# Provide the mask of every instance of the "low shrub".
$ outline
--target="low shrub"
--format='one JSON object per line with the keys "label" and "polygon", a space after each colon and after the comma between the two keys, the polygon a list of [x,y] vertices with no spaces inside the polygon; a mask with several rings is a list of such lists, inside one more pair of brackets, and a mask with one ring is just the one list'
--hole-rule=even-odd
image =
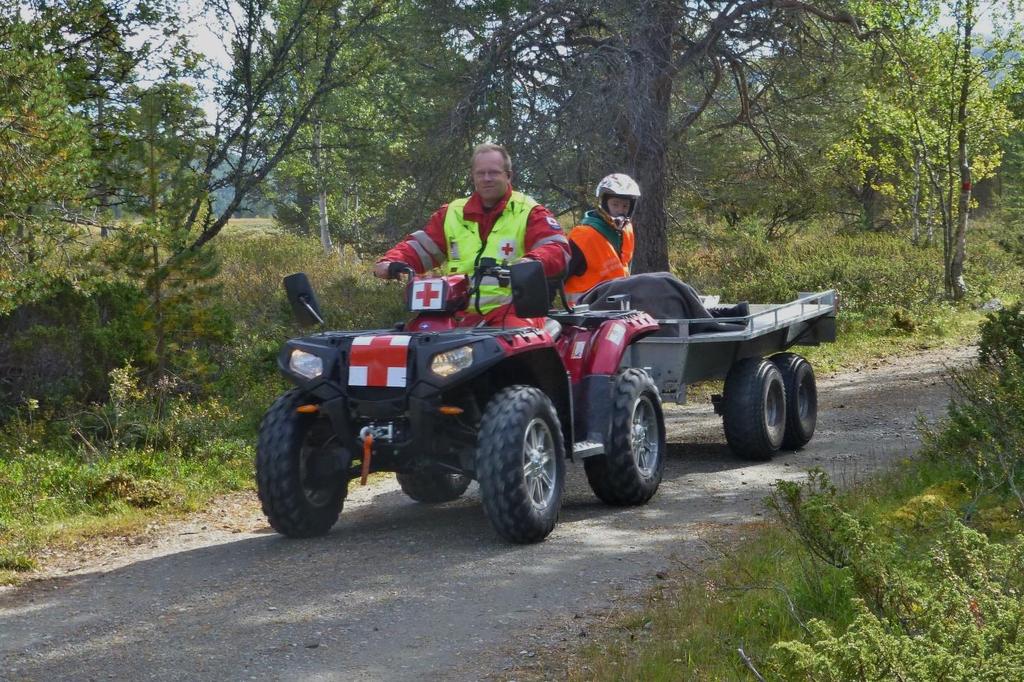
{"label": "low shrub", "polygon": [[844,572],[855,589],[854,622],[837,627],[825,614],[806,623],[807,637],[775,643],[769,661],[769,672],[781,679],[845,680],[849,679],[962,680],[1015,678],[1024,659],[1024,634],[1018,626],[1024,616],[1024,543],[999,544],[961,523],[951,508],[937,514],[925,532],[926,542],[906,537],[892,527],[873,527],[845,512],[819,473],[806,484],[780,483],[772,504],[788,527],[799,535],[810,554]]}
{"label": "low shrub", "polygon": [[23,305],[0,320],[0,411],[8,411],[30,399],[41,401],[45,407],[54,407],[69,402],[86,402],[106,399],[108,371],[146,353],[146,340],[138,310],[144,305],[142,292],[134,285],[116,282],[100,282],[86,290],[67,280],[51,283],[49,294],[30,304]]}

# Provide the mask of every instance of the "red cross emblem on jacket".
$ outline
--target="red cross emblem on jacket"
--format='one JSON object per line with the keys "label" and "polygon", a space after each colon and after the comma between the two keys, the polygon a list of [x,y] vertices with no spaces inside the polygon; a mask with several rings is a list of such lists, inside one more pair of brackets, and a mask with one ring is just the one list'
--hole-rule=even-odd
{"label": "red cross emblem on jacket", "polygon": [[410,335],[382,335],[380,336],[359,336],[354,339],[350,350],[348,385],[368,387],[405,387],[407,382],[406,373]]}

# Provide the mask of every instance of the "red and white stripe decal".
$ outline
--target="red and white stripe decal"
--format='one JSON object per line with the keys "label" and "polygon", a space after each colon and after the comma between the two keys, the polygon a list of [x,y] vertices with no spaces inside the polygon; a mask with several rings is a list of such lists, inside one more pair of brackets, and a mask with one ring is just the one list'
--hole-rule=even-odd
{"label": "red and white stripe decal", "polygon": [[348,385],[364,387],[405,387],[407,383],[406,373],[407,369],[408,346],[411,337],[407,335],[382,335],[380,336],[361,336],[354,339],[350,350]]}

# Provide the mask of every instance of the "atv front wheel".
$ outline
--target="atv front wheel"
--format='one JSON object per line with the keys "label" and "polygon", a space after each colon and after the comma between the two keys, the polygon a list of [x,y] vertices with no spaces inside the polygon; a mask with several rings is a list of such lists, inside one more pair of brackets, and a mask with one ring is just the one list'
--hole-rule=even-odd
{"label": "atv front wheel", "polygon": [[314,414],[300,414],[295,410],[307,400],[299,390],[291,390],[280,396],[267,412],[261,424],[256,459],[258,494],[263,511],[272,527],[281,534],[297,538],[325,535],[338,519],[347,491],[347,486],[337,461],[337,454],[324,446],[331,434],[317,434],[318,416]]}
{"label": "atv front wheel", "polygon": [[455,500],[463,494],[469,486],[471,479],[465,475],[446,471],[428,470],[412,472],[397,473],[396,478],[403,492],[412,499],[418,502],[426,504],[436,504]]}
{"label": "atv front wheel", "polygon": [[565,479],[565,448],[558,416],[549,398],[536,387],[517,385],[503,389],[490,400],[481,419],[476,457],[476,471],[485,512],[497,533],[507,540],[516,543],[529,543],[541,541],[554,529],[560,509]]}
{"label": "atv front wheel", "polygon": [[664,466],[665,440],[664,422],[659,393],[649,375],[641,369],[630,368],[615,377],[612,392],[612,418],[610,446],[606,454],[584,458],[584,466],[589,484],[597,497],[609,505],[643,505],[655,494],[661,482]]}

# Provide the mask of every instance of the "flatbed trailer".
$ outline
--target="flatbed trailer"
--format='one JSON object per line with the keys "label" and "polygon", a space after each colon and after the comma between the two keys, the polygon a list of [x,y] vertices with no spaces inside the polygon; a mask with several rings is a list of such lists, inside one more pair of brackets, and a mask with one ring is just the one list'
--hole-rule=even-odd
{"label": "flatbed trailer", "polygon": [[709,324],[708,318],[686,319],[658,319],[661,330],[632,344],[624,360],[625,366],[646,368],[665,399],[685,403],[687,384],[714,379],[724,379],[738,361],[753,357],[763,357],[785,351],[795,345],[813,346],[836,339],[836,290],[826,290],[814,293],[800,293],[792,302],[777,304],[750,304],[750,315],[739,318],[713,318],[713,322],[741,328],[731,331],[696,331]]}
{"label": "flatbed trailer", "polygon": [[[726,379],[723,394],[712,398],[716,413],[722,415],[726,438],[732,450],[741,457],[758,460],[769,459],[778,449],[797,449],[810,441],[816,425],[817,393],[813,369],[806,359],[787,350],[796,345],[814,345],[835,340],[837,301],[835,289],[800,294],[791,302],[774,304],[750,304],[748,316],[732,318],[658,319],[659,330],[631,344],[622,358],[620,369],[640,368],[649,374],[664,400],[685,403],[688,384],[715,379]],[[628,297],[618,297],[622,308],[627,311],[631,305]]]}

